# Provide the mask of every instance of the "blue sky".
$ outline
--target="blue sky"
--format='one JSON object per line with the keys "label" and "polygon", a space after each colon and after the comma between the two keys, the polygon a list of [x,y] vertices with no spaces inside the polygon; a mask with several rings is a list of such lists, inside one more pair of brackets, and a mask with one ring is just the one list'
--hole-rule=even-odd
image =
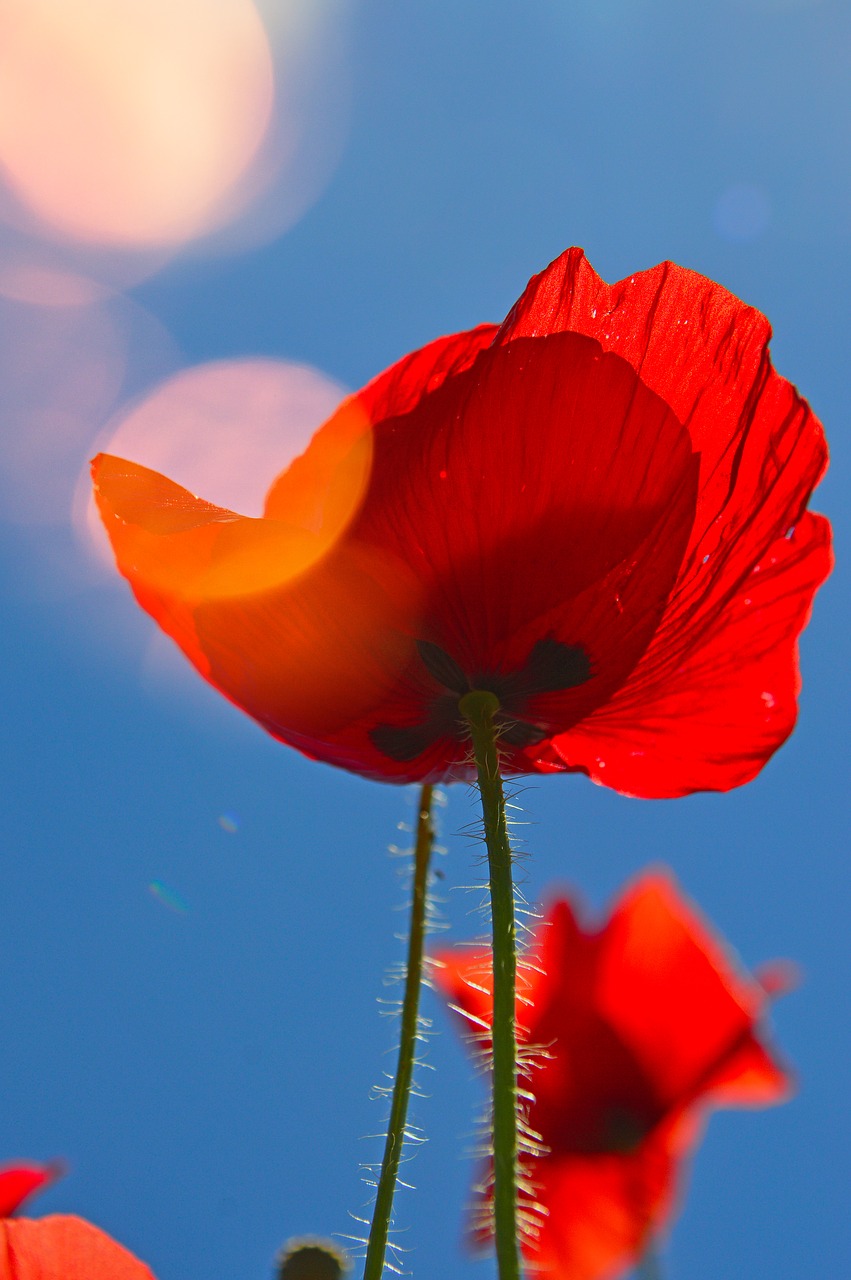
{"label": "blue sky", "polygon": [[[369,1201],[357,1166],[379,1158],[384,1109],[369,1093],[392,1063],[393,1023],[378,1016],[386,968],[401,957],[405,863],[387,852],[412,814],[413,793],[352,778],[287,751],[204,685],[175,654],[149,648],[153,628],[117,577],[94,572],[67,518],[79,470],[119,406],[179,367],[259,355],[306,364],[353,388],[408,350],[440,334],[502,317],[533,273],[574,242],[609,281],[668,258],[707,274],[766,312],[774,326],[773,358],[826,422],[834,463],[813,504],[833,518],[840,561],[803,639],[801,721],[793,737],[755,782],[734,794],[655,803],[626,800],[576,777],[535,779],[523,790],[525,894],[533,900],[563,884],[601,908],[640,867],[663,860],[749,965],[783,955],[800,963],[805,982],[775,1009],[776,1040],[799,1076],[799,1095],[783,1109],[717,1114],[693,1168],[690,1192],[663,1259],[668,1280],[842,1275],[849,1265],[848,1210],[847,830],[848,586],[841,559],[848,525],[847,306],[851,272],[851,99],[846,68],[851,10],[837,0],[723,0],[711,7],[637,0],[433,3],[419,8],[378,0],[326,5],[327,93],[314,96],[310,126],[338,159],[300,218],[278,237],[254,247],[195,245],[101,310],[128,355],[123,385],[100,388],[88,438],[75,437],[53,511],[33,524],[20,515],[17,478],[3,484],[3,824],[4,1119],[0,1157],[66,1158],[70,1173],[40,1200],[40,1210],[83,1213],[137,1251],[162,1280],[268,1277],[274,1250],[291,1234],[358,1231],[349,1218]],[[414,1276],[489,1277],[493,1265],[466,1259],[459,1245],[479,1087],[442,1009],[427,996],[435,1031],[413,1116],[430,1138],[407,1171],[418,1190],[401,1194],[396,1219]],[[479,934],[480,851],[464,835],[475,809],[466,788],[452,787],[442,814],[441,909],[456,940]],[[46,340],[25,303],[0,299],[5,349]]]}

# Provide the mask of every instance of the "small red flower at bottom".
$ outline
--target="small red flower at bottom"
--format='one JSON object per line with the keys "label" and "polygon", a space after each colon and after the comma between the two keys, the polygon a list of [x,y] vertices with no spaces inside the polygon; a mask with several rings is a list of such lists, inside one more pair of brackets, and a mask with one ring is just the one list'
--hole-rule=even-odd
{"label": "small red flower at bottom", "polygon": [[0,1218],[7,1218],[14,1214],[31,1195],[44,1188],[62,1174],[62,1165],[56,1162],[45,1165],[26,1162],[7,1166],[0,1168]]}
{"label": "small red flower at bottom", "polygon": [[[761,983],[740,973],[721,943],[664,873],[647,873],[625,893],[602,929],[583,930],[569,902],[557,902],[538,931],[523,967],[517,1009],[519,1051],[529,1065],[528,1085],[534,1097],[525,1120],[540,1139],[538,1154],[523,1156],[523,1172],[531,1187],[529,1229],[523,1243],[528,1275],[555,1280],[600,1280],[620,1274],[636,1261],[673,1211],[682,1164],[697,1143],[706,1110],[721,1105],[767,1105],[785,1099],[790,1081],[767,1047],[758,1026],[767,998]],[[435,973],[437,985],[473,1028],[476,1045],[489,1051],[492,981],[490,952],[440,951]],[[489,1190],[478,1195],[470,1236],[480,1246],[491,1241]]]}
{"label": "small red flower at bottom", "polygon": [[15,1219],[0,1221],[0,1280],[154,1280],[152,1272],[137,1258],[102,1231],[80,1218],[56,1215],[39,1220]]}

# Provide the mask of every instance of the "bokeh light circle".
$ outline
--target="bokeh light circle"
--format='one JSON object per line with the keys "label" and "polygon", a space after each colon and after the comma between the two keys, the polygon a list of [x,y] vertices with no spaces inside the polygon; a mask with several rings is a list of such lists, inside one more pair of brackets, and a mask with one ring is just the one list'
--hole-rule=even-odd
{"label": "bokeh light circle", "polygon": [[[317,428],[332,415],[347,392],[340,384],[310,366],[280,360],[249,358],[213,362],[181,370],[117,416],[98,440],[99,450],[130,460],[161,473],[210,502],[243,515],[261,516],[267,492],[278,475],[305,450]],[[75,522],[106,562],[112,565],[112,556],[92,499],[87,467],[80,479]]]}
{"label": "bokeh light circle", "polygon": [[272,59],[264,27],[251,0],[140,0],[118,4],[109,0],[7,0],[0,8],[0,164],[18,198],[52,230],[82,242],[133,247],[176,244],[211,227],[228,214],[223,207],[260,145],[272,111],[274,92]]}

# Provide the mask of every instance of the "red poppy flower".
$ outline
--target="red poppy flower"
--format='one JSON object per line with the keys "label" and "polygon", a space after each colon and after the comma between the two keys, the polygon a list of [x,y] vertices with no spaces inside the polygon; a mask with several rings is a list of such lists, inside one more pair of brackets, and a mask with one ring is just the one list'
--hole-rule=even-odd
{"label": "red poppy flower", "polygon": [[154,1280],[152,1273],[145,1265],[110,1237],[86,1221],[72,1216],[50,1216],[39,1220],[11,1219],[0,1222],[0,1280]]}
{"label": "red poppy flower", "polygon": [[29,1197],[49,1184],[61,1175],[62,1167],[57,1162],[45,1165],[30,1163],[22,1163],[0,1167],[0,1218],[6,1218],[14,1214]]}
{"label": "red poppy flower", "polygon": [[[758,1023],[767,998],[763,984],[738,972],[720,942],[663,873],[649,873],[627,890],[603,928],[585,931],[567,901],[557,902],[538,931],[522,973],[517,1009],[519,1043],[530,1063],[528,1124],[540,1138],[539,1154],[525,1156],[531,1229],[523,1244],[530,1275],[562,1280],[597,1280],[614,1276],[631,1266],[672,1212],[683,1161],[696,1144],[705,1112],[715,1106],[771,1104],[785,1098],[789,1081],[767,1047]],[[489,1049],[492,980],[490,953],[457,950],[438,953],[434,981],[472,1027],[480,1052]],[[484,1245],[490,1238],[488,1190],[479,1193],[472,1228],[473,1241]]]}
{"label": "red poppy flower", "polygon": [[504,323],[440,339],[396,364],[346,403],[270,490],[263,519],[247,519],[205,503],[153,471],[102,454],[93,462],[97,500],[120,567],[137,597],[207,679],[278,738],[312,756],[373,777],[400,781],[453,779],[473,772],[457,702],[471,688],[489,689],[500,698],[505,772],[578,770],[625,793],[655,797],[731,787],[751,779],[793,728],[798,683],[796,640],[829,567],[829,525],[804,508],[827,462],[822,431],[805,402],[770,366],[766,319],[708,279],[667,263],[608,287],[576,250],[570,250],[532,281]]}

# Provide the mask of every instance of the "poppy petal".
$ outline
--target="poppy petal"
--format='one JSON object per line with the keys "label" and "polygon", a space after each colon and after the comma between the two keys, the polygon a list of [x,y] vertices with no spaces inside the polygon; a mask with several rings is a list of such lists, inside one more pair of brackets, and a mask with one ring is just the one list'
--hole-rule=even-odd
{"label": "poppy petal", "polygon": [[490,951],[458,951],[447,948],[438,950],[433,957],[433,982],[453,1009],[464,1019],[467,1029],[476,1034],[490,1024],[492,1013],[492,960]]}
{"label": "poppy petal", "polygon": [[[705,521],[696,525],[692,542],[701,544],[701,557],[725,542],[725,527],[744,512],[759,528],[750,531],[756,542],[760,526],[769,530],[768,540],[781,535],[800,513],[802,493],[805,500],[826,467],[826,449],[821,426],[794,388],[772,369],[768,351],[771,329],[766,318],[727,290],[695,272],[668,262],[609,286],[594,272],[580,249],[570,249],[534,278],[499,330],[496,342],[505,345],[519,338],[570,331],[585,334],[628,362],[648,388],[660,396],[687,430],[701,461],[700,495]],[[776,530],[773,517],[783,501],[790,507],[786,526]]]}
{"label": "poppy petal", "polygon": [[374,424],[384,418],[406,414],[416,407],[423,396],[438,389],[446,380],[470,367],[480,351],[490,346],[498,331],[498,325],[482,324],[470,330],[442,337],[407,355],[378,375],[356,394],[370,422]]}
{"label": "poppy petal", "polygon": [[[609,287],[595,274],[579,250],[570,250],[532,281],[500,330],[497,342],[561,330],[585,333],[630,363],[647,386],[662,397],[687,430],[700,460],[697,512],[674,592],[647,653],[619,694],[594,722],[584,724],[577,739],[564,737],[535,757],[539,766],[581,768],[599,782],[634,795],[663,798],[699,789],[727,789],[750,779],[791,731],[795,714],[794,640],[808,616],[813,592],[829,571],[825,526],[796,531],[798,555],[792,573],[780,581],[777,570],[761,595],[761,608],[774,614],[773,639],[782,646],[782,662],[768,646],[742,663],[741,648],[727,652],[727,665],[739,669],[734,688],[714,679],[700,708],[701,678],[708,663],[701,652],[735,616],[734,601],[750,597],[751,574],[774,559],[789,560],[780,543],[796,524],[827,463],[822,427],[792,386],[773,371],[768,353],[770,326],[761,314],[706,278],[667,262]],[[772,718],[769,732],[758,715],[736,717],[734,703],[771,690],[769,674],[791,690]],[[609,719],[618,741],[613,752],[606,729]],[[657,721],[671,722],[668,745]],[[726,643],[747,639],[745,624]],[[753,624],[761,633],[768,624],[759,616]],[[707,739],[713,716],[717,731]],[[664,696],[674,686],[670,707]]]}
{"label": "poppy petal", "polygon": [[[588,1000],[589,982],[589,964],[593,963],[594,940],[582,931],[570,901],[564,900],[553,904],[542,927],[535,934],[527,950],[518,957],[517,984],[517,1036],[520,1043],[540,1043],[541,1037],[538,1033],[551,998],[561,1000],[567,983],[577,999]],[[493,970],[491,949],[445,947],[436,949],[432,956],[434,985],[477,1035],[483,1024],[490,1025],[492,1014]],[[556,990],[547,976],[559,972],[560,981]]]}
{"label": "poppy petal", "polygon": [[[337,759],[349,765],[347,740],[358,741],[359,718],[383,702],[413,648],[410,623],[417,587],[403,566],[377,552],[370,554],[344,543],[313,559],[313,534],[276,520],[244,518],[204,503],[159,474],[101,454],[92,465],[97,499],[121,571],[128,579],[139,602],[174,639],[203,676],[276,735],[313,754],[314,737],[325,743],[339,738]],[[334,750],[324,749],[323,758],[334,759]]]}
{"label": "poppy petal", "polygon": [[533,1280],[556,1276],[579,1280],[602,1280],[623,1273],[665,1225],[674,1208],[684,1157],[699,1135],[695,1124],[681,1125],[674,1142],[669,1134],[652,1138],[630,1156],[554,1159],[548,1164],[536,1190],[539,1202],[546,1215],[537,1241],[531,1239],[526,1250],[527,1270]]}
{"label": "poppy petal", "polygon": [[0,1169],[0,1218],[7,1218],[17,1211],[23,1202],[36,1192],[47,1186],[60,1175],[61,1169],[58,1165],[18,1164]]}
{"label": "poppy petal", "polygon": [[754,1030],[766,1000],[760,984],[742,973],[694,908],[686,902],[668,877],[660,873],[643,876],[621,900],[610,919],[602,937],[596,988],[597,1011],[628,1043],[668,1108],[685,1106],[724,1084],[731,1101],[734,1081],[747,1101],[779,1101],[788,1091],[788,1080],[755,1037]]}
{"label": "poppy petal", "polygon": [[386,718],[394,716],[400,672],[411,663],[418,626],[416,574],[381,548],[371,551],[339,545],[362,497],[372,462],[371,414],[380,414],[388,400],[405,406],[470,362],[496,329],[483,327],[439,340],[405,358],[342,406],[307,449],[270,487],[263,520],[252,520],[204,502],[156,472],[101,454],[91,464],[96,497],[121,572],[127,577],[139,603],[177,643],[201,675],[276,736],[310,755],[381,778],[407,771],[373,746],[369,734],[386,704]]}
{"label": "poppy petal", "polygon": [[[675,507],[688,535],[693,511],[693,456],[689,439],[660,399],[646,391],[624,360],[602,354],[598,344],[576,335],[558,335],[537,343],[519,342],[509,349],[481,350],[474,364],[422,398],[410,412],[374,422],[375,447],[369,495],[352,535],[370,545],[392,548],[405,562],[415,566],[426,584],[431,640],[447,653],[471,676],[488,668],[512,673],[527,658],[551,615],[633,557]],[[677,568],[668,562],[666,597]],[[671,539],[682,547],[682,532],[667,530]],[[657,548],[664,561],[677,558]]]}
{"label": "poppy petal", "polygon": [[0,1222],[0,1280],[87,1280],[154,1280],[152,1272],[130,1252],[96,1227],[77,1217],[56,1215],[37,1220],[10,1219]]}
{"label": "poppy petal", "polygon": [[[473,365],[424,397],[410,413],[376,422],[369,495],[351,529],[351,538],[375,550],[386,547],[415,570],[422,586],[426,652],[441,651],[471,684],[523,697],[517,715],[540,727],[539,740],[555,724],[574,723],[603,701],[639,660],[665,607],[693,521],[696,464],[688,437],[660,399],[646,390],[626,363],[579,335],[564,334],[539,342],[480,352]],[[428,705],[449,687],[423,657],[422,642],[407,677],[421,695],[400,729],[424,722]],[[572,658],[559,691],[534,668],[543,644]],[[506,751],[506,770],[529,769],[529,753],[518,749]],[[455,741],[444,745],[450,777],[466,754]]]}
{"label": "poppy petal", "polygon": [[778,539],[719,611],[694,619],[693,648],[673,665],[676,648],[666,654],[662,632],[624,687],[580,725],[538,751],[540,762],[560,760],[585,771],[596,781],[633,796],[662,799],[704,789],[726,790],[751,780],[794,727],[800,683],[797,654],[797,637],[809,618],[814,593],[831,569],[830,528],[825,518],[806,511],[788,537]]}

